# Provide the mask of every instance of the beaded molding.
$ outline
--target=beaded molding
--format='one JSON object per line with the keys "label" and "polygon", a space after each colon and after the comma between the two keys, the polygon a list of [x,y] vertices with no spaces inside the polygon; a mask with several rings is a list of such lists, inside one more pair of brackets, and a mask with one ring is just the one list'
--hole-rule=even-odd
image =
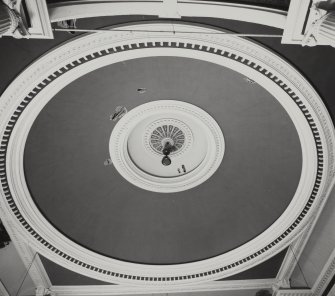
{"label": "beaded molding", "polygon": [[[18,230],[38,252],[67,268],[99,280],[117,283],[178,285],[193,282],[214,280],[237,273],[256,265],[279,252],[297,237],[315,211],[325,201],[326,193],[333,184],[334,178],[334,129],[327,111],[318,95],[303,77],[293,68],[276,55],[256,44],[239,37],[205,34],[216,30],[197,26],[182,24],[175,24],[177,31],[195,30],[204,32],[192,36],[168,33],[112,32],[86,35],[67,43],[44,56],[26,70],[12,83],[1,97],[0,106],[0,124],[1,138],[0,155],[1,205]],[[43,97],[52,97],[57,91],[76,78],[88,72],[105,65],[109,58],[113,58],[112,63],[131,58],[168,54],[175,56],[191,57],[219,63],[247,73],[257,82],[265,81],[286,96],[287,102],[291,107],[286,109],[293,121],[301,137],[303,154],[308,166],[304,170],[306,180],[313,180],[310,187],[300,184],[304,191],[299,191],[288,208],[277,221],[262,234],[244,245],[223,255],[193,263],[164,266],[157,266],[129,263],[102,256],[86,249],[69,240],[52,227],[37,209],[29,195],[24,179],[14,178],[23,168],[22,159],[18,156],[23,154],[24,145],[29,129],[29,125],[47,102],[36,103]],[[154,23],[128,26],[126,28],[157,30],[169,28],[167,24]]]}

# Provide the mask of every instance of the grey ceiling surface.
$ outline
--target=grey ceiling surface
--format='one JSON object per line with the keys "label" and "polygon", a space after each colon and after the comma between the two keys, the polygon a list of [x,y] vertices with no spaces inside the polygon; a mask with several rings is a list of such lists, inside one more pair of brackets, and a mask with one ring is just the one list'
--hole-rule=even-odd
{"label": "grey ceiling surface", "polygon": [[[267,46],[281,55],[301,71],[305,76],[313,85],[320,94],[332,116],[335,112],[335,104],[333,98],[335,91],[335,84],[331,83],[335,67],[335,60],[334,49],[327,46],[323,46],[311,48],[294,45],[282,45],[279,38],[256,38],[257,41]],[[0,92],[3,92],[9,83],[30,63],[48,50],[68,39],[73,37],[66,33],[56,32],[54,40],[18,40],[4,37],[0,39],[0,63],[1,67],[0,76]],[[280,34],[281,30],[259,25],[227,20],[221,20],[205,18],[186,18],[183,20],[208,24],[232,30],[237,32],[267,34]],[[82,27],[93,28],[132,21],[150,20],[150,17],[136,16],[122,16],[120,17],[103,17],[84,20],[78,20],[78,25]]]}
{"label": "grey ceiling surface", "polygon": [[[78,79],[63,89],[50,101],[37,118],[28,136],[24,159],[26,178],[31,193],[40,210],[52,224],[67,236],[82,245],[101,254],[127,261],[152,264],[171,264],[191,262],[208,258],[224,253],[241,245],[263,232],[283,213],[294,195],[300,177],[301,165],[301,148],[295,128],[281,105],[259,85],[247,83],[240,74],[226,68],[205,62],[182,58],[166,57],[153,57],[124,62],[104,67]],[[226,149],[223,161],[217,172],[207,181],[196,188],[178,193],[165,194],[146,191],[133,186],[120,176],[113,166],[105,167],[102,162],[109,157],[108,146],[109,139],[114,123],[108,119],[116,106],[123,105],[130,109],[150,100],[175,99],[195,104],[213,116],[220,126],[225,137]],[[141,95],[135,90],[144,86],[148,91]]]}

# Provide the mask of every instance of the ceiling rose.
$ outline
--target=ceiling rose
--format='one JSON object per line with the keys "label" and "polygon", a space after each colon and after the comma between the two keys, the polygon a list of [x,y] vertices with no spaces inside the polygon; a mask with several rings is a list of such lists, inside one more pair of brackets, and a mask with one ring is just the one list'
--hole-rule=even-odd
{"label": "ceiling rose", "polygon": [[[191,104],[174,100],[161,100],[147,103],[139,106],[130,111],[116,124],[111,135],[109,146],[110,156],[115,167],[122,176],[134,185],[147,190],[166,193],[183,191],[199,185],[208,179],[218,168],[222,160],[224,152],[224,139],[220,128],[213,118],[203,110]],[[171,150],[168,154],[169,162],[165,165],[164,147],[171,146]]]}

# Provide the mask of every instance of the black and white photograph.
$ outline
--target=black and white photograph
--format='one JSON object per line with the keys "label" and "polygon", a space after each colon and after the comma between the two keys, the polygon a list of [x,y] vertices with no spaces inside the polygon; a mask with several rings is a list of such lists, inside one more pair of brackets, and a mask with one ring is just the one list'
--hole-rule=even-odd
{"label": "black and white photograph", "polygon": [[335,296],[335,0],[0,0],[0,296]]}

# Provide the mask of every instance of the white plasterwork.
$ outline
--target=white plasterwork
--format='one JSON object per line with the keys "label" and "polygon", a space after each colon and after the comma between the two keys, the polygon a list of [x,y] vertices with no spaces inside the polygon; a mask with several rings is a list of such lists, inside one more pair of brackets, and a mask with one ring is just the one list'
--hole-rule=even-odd
{"label": "white plasterwork", "polygon": [[[49,16],[46,0],[27,0],[25,2],[27,14],[26,17],[29,18],[30,25],[27,29],[29,34],[23,36],[17,33],[14,34],[10,33],[6,33],[5,36],[13,36],[17,38],[38,39],[53,39],[53,33]],[[12,8],[19,14],[23,12],[22,5],[22,0],[17,1],[11,1],[13,5],[8,5]]]}
{"label": "white plasterwork", "polygon": [[314,296],[312,290],[308,289],[282,289],[284,290],[279,290],[278,292],[273,295],[275,296]]}
{"label": "white plasterwork", "polygon": [[[291,1],[288,12],[287,19],[282,38],[282,43],[287,44],[300,44],[304,46],[329,45],[334,46],[333,34],[326,34],[326,39],[320,31],[322,29],[323,23],[326,18],[328,13],[333,13],[319,8],[319,4],[322,2],[326,2],[328,0],[315,0],[311,1],[307,0],[297,0],[295,1]],[[325,26],[326,30],[335,31],[332,27],[335,27],[327,19]]]}
{"label": "white plasterwork", "polygon": [[27,9],[31,23],[29,30],[30,35],[27,37],[30,38],[49,39],[53,38],[53,34],[49,17],[48,9],[47,5],[46,0],[26,0]]}
{"label": "white plasterwork", "polygon": [[29,275],[34,283],[36,287],[51,287],[51,282],[47,273],[35,249],[32,249],[26,242],[24,238],[20,235],[18,231],[15,227],[15,223],[12,222],[0,207],[0,216],[3,223],[10,237],[12,242],[22,261],[27,269],[29,268]]}
{"label": "white plasterwork", "polygon": [[3,284],[1,280],[0,281],[0,295],[5,296],[10,296],[6,288]]}
{"label": "white plasterwork", "polygon": [[323,292],[331,280],[335,275],[335,249],[334,249],[326,263],[318,278],[312,288],[314,294],[312,295],[318,296],[322,295]]}
{"label": "white plasterwork", "polygon": [[[286,255],[279,271],[276,278],[281,280],[284,279],[289,280],[293,272],[308,241],[313,231],[320,216],[325,205],[324,202],[323,206],[318,209],[308,225],[306,227],[302,234],[291,244],[289,249]],[[328,193],[326,193],[327,197],[330,193],[333,187],[330,187]],[[322,277],[325,275],[321,272],[320,277]],[[316,285],[318,281],[317,281],[312,285]],[[333,253],[334,259],[335,257],[335,253]]]}
{"label": "white plasterwork", "polygon": [[[273,53],[252,42],[234,36],[206,34],[206,32],[216,32],[212,29],[184,24],[176,24],[175,28],[181,31],[195,30],[204,32],[194,35],[163,33],[146,33],[134,32],[130,33],[110,32],[87,35],[70,42],[45,55],[20,75],[9,87],[0,99],[0,130],[2,134],[10,116],[22,99],[29,93],[33,86],[38,84],[55,71],[90,54],[101,56],[80,65],[64,73],[39,92],[21,115],[14,128],[8,148],[7,162],[8,168],[7,173],[14,200],[23,216],[45,240],[66,254],[91,266],[119,273],[142,277],[166,277],[183,276],[187,278],[176,281],[154,281],[107,275],[92,269],[74,263],[48,248],[30,235],[14,216],[4,198],[0,201],[5,210],[5,215],[15,223],[20,232],[36,250],[53,261],[76,272],[104,281],[120,283],[131,283],[139,285],[170,286],[214,280],[237,273],[263,262],[282,250],[296,238],[308,223],[316,210],[323,205],[334,179],[334,129],[328,113],[318,95],[305,79],[291,66]],[[79,246],[54,229],[41,214],[32,200],[24,178],[23,165],[23,154],[25,142],[31,125],[41,110],[56,93],[74,80],[95,69],[121,61],[150,56],[175,56],[203,60],[233,69],[252,79],[270,92],[286,110],[296,127],[301,143],[303,162],[302,174],[296,193],[287,209],[278,220],[263,233],[244,245],[223,255],[193,263],[166,266],[134,264],[107,258]],[[316,152],[315,143],[309,126],[301,111],[281,86],[252,67],[225,56],[211,53],[206,50],[212,47],[216,50],[224,50],[237,55],[254,63],[282,80],[301,100],[313,118],[323,144],[324,156],[323,176],[316,200],[302,222],[289,234],[270,248],[257,256],[225,270],[214,273],[207,272],[243,259],[269,244],[289,227],[303,208],[311,192],[316,172]],[[152,42],[180,43],[201,46],[206,51],[201,51],[183,47],[145,47],[102,56],[102,51],[130,44],[147,44]],[[170,28],[170,24],[152,23],[125,27],[129,29],[160,30]],[[191,274],[203,274],[199,277],[188,277]]]}
{"label": "white plasterwork", "polygon": [[[140,105],[133,109],[120,119],[113,129],[109,144],[109,149],[112,162],[117,171],[128,181],[137,186],[143,189],[156,192],[167,193],[183,191],[197,186],[212,176],[219,167],[221,163],[224,153],[224,138],[221,130],[219,126],[216,122],[208,113],[196,106],[185,102],[174,100],[159,100]],[[141,126],[150,117],[149,123],[162,122],[163,118],[168,122],[164,124],[183,123],[184,127],[179,127],[186,132],[185,138],[191,142],[194,136],[196,141],[194,145],[185,145],[189,150],[182,157],[179,155],[172,155],[172,165],[168,167],[169,177],[159,175],[161,171],[161,162],[162,154],[150,153],[146,154],[144,148],[141,144],[145,133],[142,129],[138,129],[134,132],[135,127]],[[182,163],[187,167],[189,172],[179,175],[175,175],[177,168]],[[204,143],[205,150],[199,149],[200,143]],[[156,120],[152,122],[153,116],[156,116]]]}
{"label": "white plasterwork", "polygon": [[295,268],[297,263],[297,258],[299,261],[299,258],[302,252],[304,247],[307,240],[306,238],[307,236],[309,225],[308,225],[304,231],[302,233],[289,247],[287,251],[281,266],[276,277],[279,280],[289,280],[291,275]]}
{"label": "white plasterwork", "polygon": [[295,0],[290,2],[289,10],[288,11],[287,20],[285,25],[282,39],[282,43],[287,44],[301,44],[304,37],[303,29],[308,13],[310,5],[310,1],[302,0]]}
{"label": "white plasterwork", "polygon": [[282,10],[273,9],[265,7],[242,4],[227,3],[215,1],[188,0],[180,1],[173,0],[155,1],[121,1],[99,1],[89,2],[84,0],[74,1],[58,2],[49,5],[50,21],[55,22],[62,20],[104,16],[129,15],[158,15],[162,17],[176,18],[183,17],[205,17],[229,19],[254,23],[280,28],[285,27],[286,17],[286,12]]}
{"label": "white plasterwork", "polygon": [[162,10],[159,16],[159,17],[166,18],[181,18],[181,16],[178,11],[178,0],[163,0]]}
{"label": "white plasterwork", "polygon": [[[323,268],[319,276],[313,285],[311,289],[298,290],[296,289],[284,289],[278,290],[275,294],[275,296],[302,296],[306,295],[307,296],[311,295],[316,296],[321,296],[326,288],[327,286],[335,275],[335,249],[334,249]],[[329,295],[333,295],[334,288],[332,288],[329,294]]]}
{"label": "white plasterwork", "polygon": [[212,281],[207,283],[178,286],[144,286],[114,285],[96,285],[84,286],[86,285],[78,286],[53,286],[49,289],[58,296],[91,296],[124,295],[135,294],[133,295],[171,293],[180,293],[203,292],[226,291],[241,290],[270,289],[275,281],[275,279],[263,279],[261,280],[244,280],[222,281]]}

